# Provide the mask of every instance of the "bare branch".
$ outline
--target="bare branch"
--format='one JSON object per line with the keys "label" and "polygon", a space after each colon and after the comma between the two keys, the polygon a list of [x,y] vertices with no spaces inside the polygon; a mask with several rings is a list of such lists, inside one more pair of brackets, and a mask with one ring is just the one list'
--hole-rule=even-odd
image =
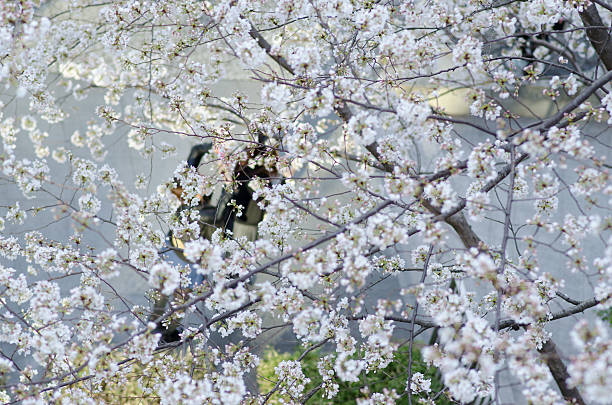
{"label": "bare branch", "polygon": [[[612,71],[612,38],[610,34],[610,28],[601,28],[605,26],[594,3],[590,3],[584,10],[579,12],[581,18],[586,29],[587,28],[586,32],[591,44],[596,51],[601,61],[608,71]],[[589,28],[591,27],[598,27],[596,28]]]}

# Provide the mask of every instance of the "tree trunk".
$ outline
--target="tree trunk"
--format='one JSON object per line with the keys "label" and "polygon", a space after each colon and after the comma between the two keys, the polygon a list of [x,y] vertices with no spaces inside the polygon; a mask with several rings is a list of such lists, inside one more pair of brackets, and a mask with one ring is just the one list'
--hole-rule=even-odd
{"label": "tree trunk", "polygon": [[[609,30],[602,21],[602,20],[594,3],[591,3],[585,10],[579,13],[584,25],[586,29],[586,33],[589,39],[591,44],[596,51],[600,59],[608,71],[612,70],[612,38]],[[588,28],[590,27],[597,27],[595,28]]]}
{"label": "tree trunk", "polygon": [[580,394],[576,388],[570,388],[567,383],[569,376],[565,365],[559,355],[555,344],[550,338],[539,351],[541,354],[543,359],[546,363],[565,400],[572,404],[583,405],[585,404]]}

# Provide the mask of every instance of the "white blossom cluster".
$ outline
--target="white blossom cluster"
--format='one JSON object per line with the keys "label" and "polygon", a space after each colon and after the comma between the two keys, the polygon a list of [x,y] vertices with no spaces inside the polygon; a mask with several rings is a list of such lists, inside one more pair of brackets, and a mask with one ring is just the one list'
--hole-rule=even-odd
{"label": "white blossom cluster", "polygon": [[[313,399],[336,402],[343,387],[353,387],[357,404],[436,403],[440,398],[466,404],[482,401],[506,403],[509,388],[519,401],[536,404],[611,403],[612,369],[612,233],[610,165],[612,138],[612,47],[610,2],[574,0],[479,1],[259,0],[25,0],[0,2],[0,189],[0,272],[0,403],[105,403],[123,386],[136,400],[163,404],[200,403],[224,404],[303,403]],[[288,335],[301,355],[269,366],[264,353]],[[370,376],[387,375],[389,368],[400,370],[399,388],[370,389]],[[182,161],[181,151],[200,143],[211,144],[199,168]],[[419,351],[432,373],[412,370]],[[305,363],[311,352],[321,354],[314,370]],[[266,392],[256,389],[263,377],[275,387]],[[259,224],[251,224],[256,206],[265,213]],[[172,167],[161,178],[154,175],[160,167]],[[571,319],[572,331],[564,330],[562,319]],[[239,227],[257,227],[246,237]],[[216,206],[213,224],[206,210]],[[407,365],[397,359],[409,351]]]}

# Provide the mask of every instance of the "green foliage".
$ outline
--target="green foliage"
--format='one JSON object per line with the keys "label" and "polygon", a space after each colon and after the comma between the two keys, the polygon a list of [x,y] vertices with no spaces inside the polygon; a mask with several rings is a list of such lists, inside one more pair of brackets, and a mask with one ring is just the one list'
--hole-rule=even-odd
{"label": "green foliage", "polygon": [[[409,404],[406,390],[407,372],[409,361],[408,349],[400,350],[396,352],[392,362],[384,369],[362,375],[359,382],[344,382],[335,377],[333,381],[339,385],[339,393],[331,400],[324,398],[320,390],[306,402],[313,405],[334,404],[356,404],[357,398],[368,398],[372,393],[395,390],[400,397],[396,400],[397,404]],[[269,349],[264,354],[258,368],[258,380],[260,392],[265,395],[275,387],[277,380],[274,369],[283,360],[297,360],[302,352],[298,351],[291,353],[279,353],[273,349]],[[433,403],[441,405],[446,405],[452,403],[445,394],[436,395],[445,389],[434,367],[429,367],[423,362],[419,349],[413,348],[412,373],[421,372],[426,378],[431,379],[431,389],[430,398],[437,397]],[[317,362],[326,354],[318,350],[313,350],[304,357],[301,362],[304,375],[312,380],[303,391],[307,394],[323,381],[317,369]],[[269,403],[274,404],[282,403],[281,400],[289,400],[278,393],[274,393],[271,397]],[[412,404],[418,404],[427,398],[426,394],[412,395]]]}
{"label": "green foliage", "polygon": [[608,325],[612,327],[612,308],[608,308],[610,309],[603,310],[598,312],[598,316],[603,320],[608,323]]}

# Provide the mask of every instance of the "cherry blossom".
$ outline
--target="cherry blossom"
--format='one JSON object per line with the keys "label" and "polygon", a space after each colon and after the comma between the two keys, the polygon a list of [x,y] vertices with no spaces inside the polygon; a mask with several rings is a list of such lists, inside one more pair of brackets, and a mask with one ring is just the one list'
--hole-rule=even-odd
{"label": "cherry blossom", "polygon": [[[0,395],[1,403],[99,403],[111,385],[133,383],[143,400],[164,403],[303,403],[318,397],[333,402],[348,383],[359,387],[356,404],[435,403],[443,395],[458,403],[611,403],[612,340],[606,318],[612,305],[612,237],[610,163],[612,112],[612,16],[609,1],[528,0],[523,2],[302,0],[196,0],[24,0],[0,3],[0,185],[6,198],[0,200]],[[405,364],[400,388],[371,392],[365,381],[388,366],[404,351],[420,352],[440,381]],[[276,336],[289,336],[300,355],[274,365],[273,390],[259,392],[256,374]],[[207,145],[196,164],[182,153],[199,144]],[[314,371],[305,366],[311,352],[321,354]]]}

